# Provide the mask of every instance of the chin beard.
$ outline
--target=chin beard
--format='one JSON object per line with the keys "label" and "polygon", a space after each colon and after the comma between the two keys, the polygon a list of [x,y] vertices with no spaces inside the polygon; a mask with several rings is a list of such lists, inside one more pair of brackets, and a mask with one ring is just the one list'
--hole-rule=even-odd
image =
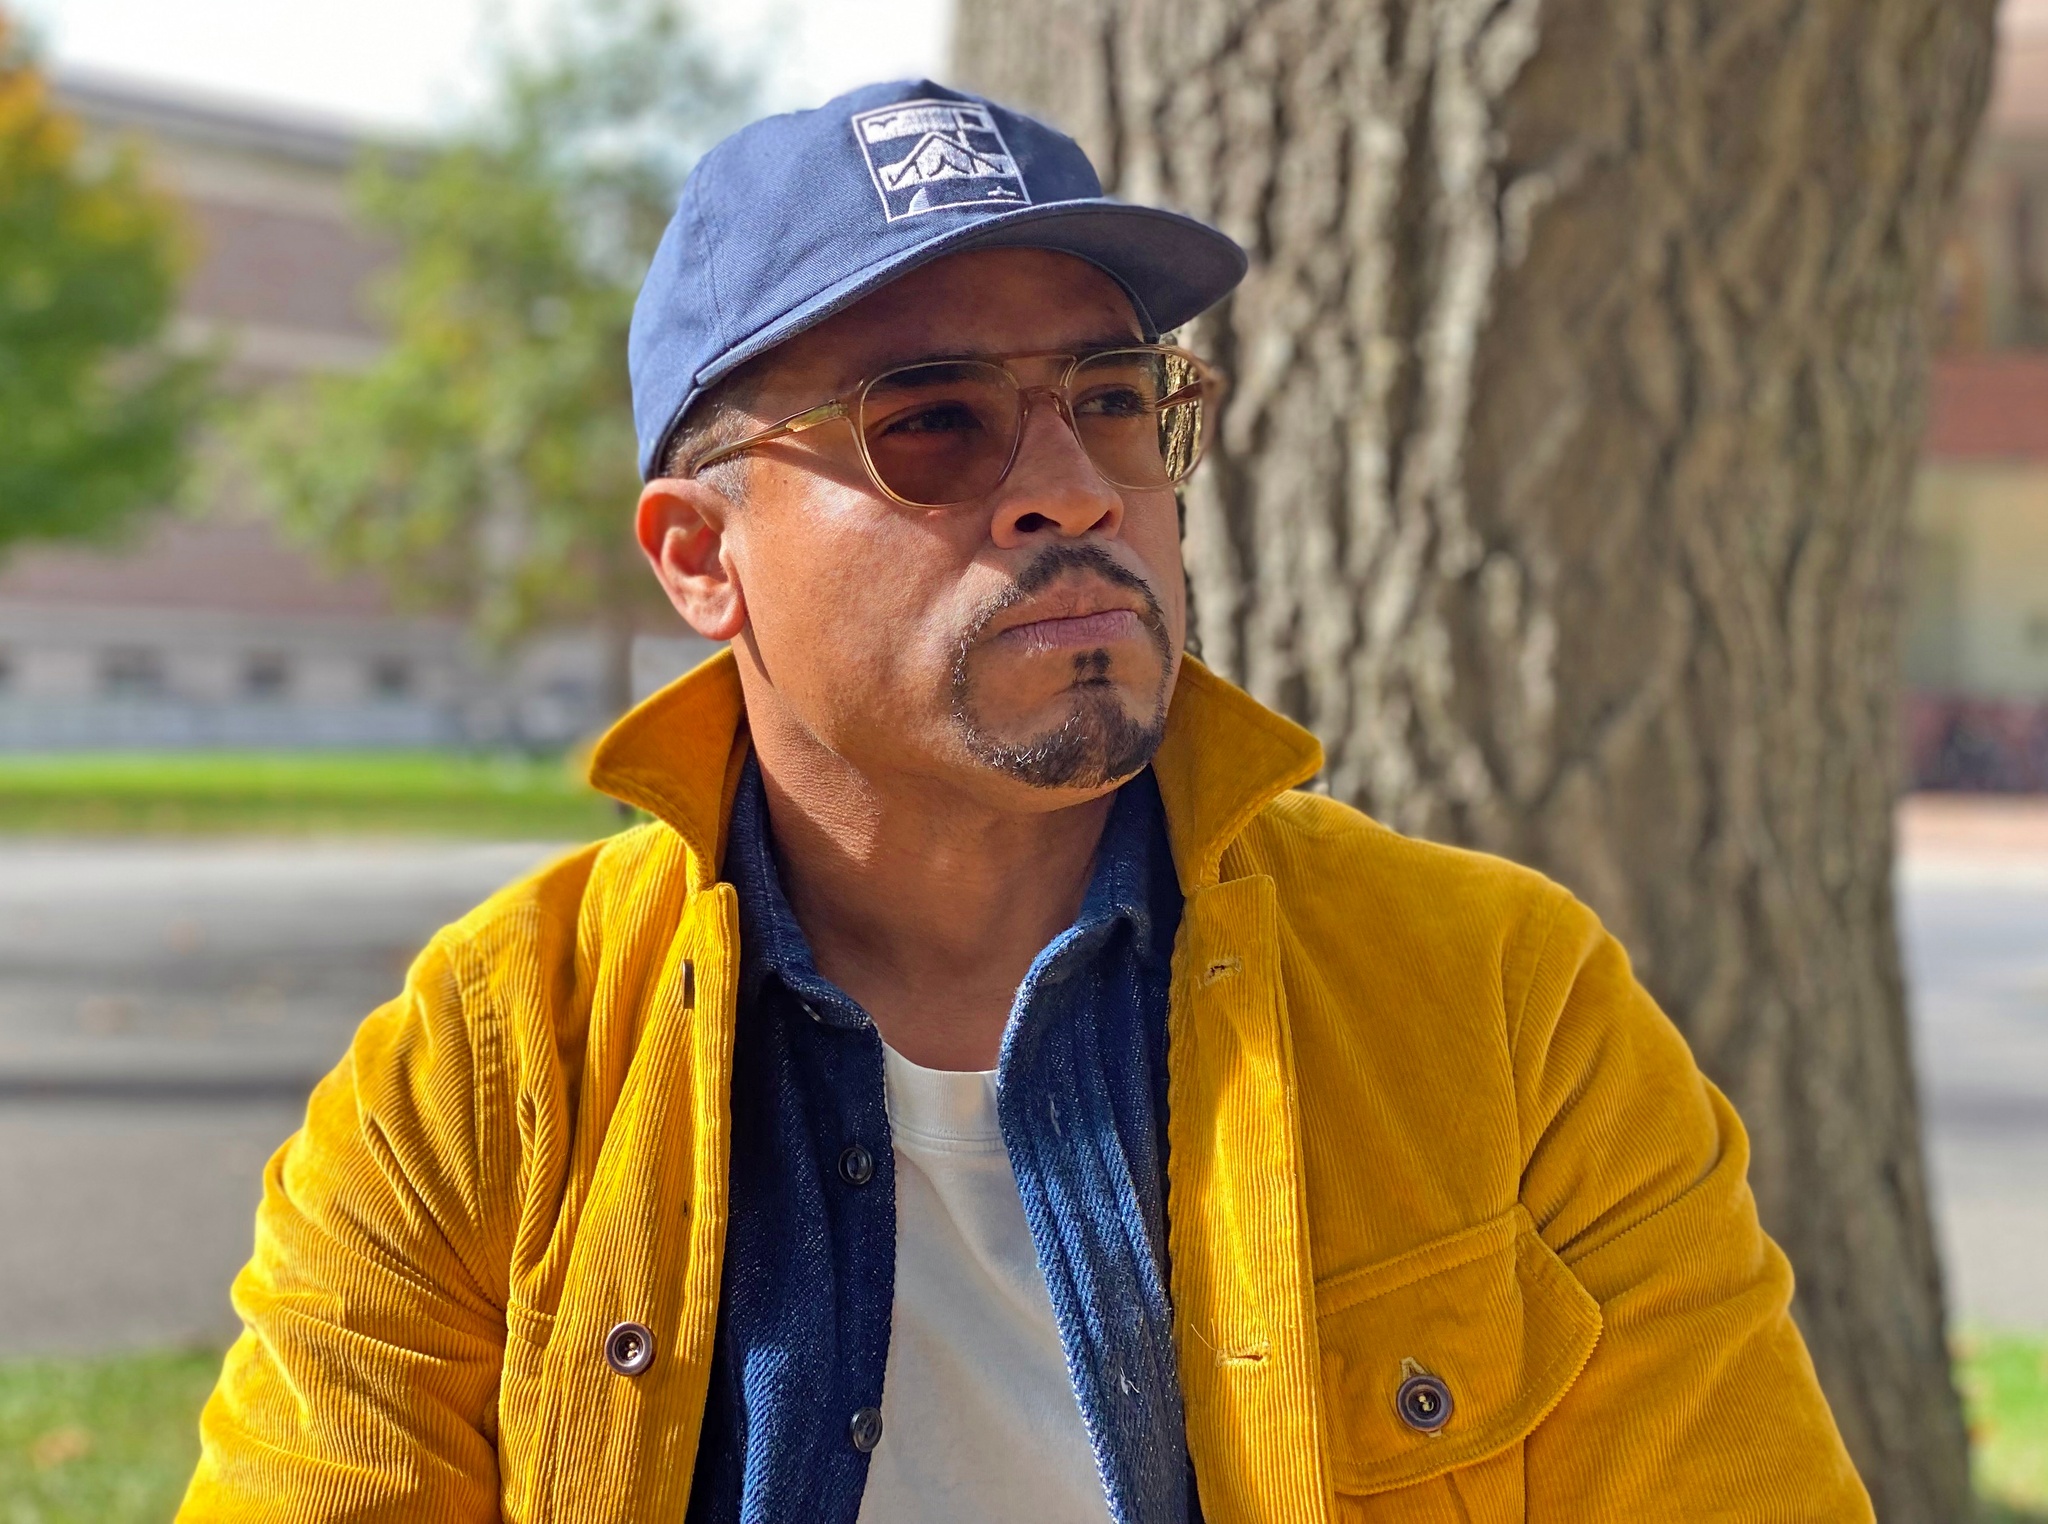
{"label": "chin beard", "polygon": [[955,720],[965,746],[976,761],[1028,785],[1041,789],[1098,788],[1134,775],[1150,762],[1165,737],[1167,709],[1162,697],[1149,721],[1133,720],[1115,689],[1105,685],[1079,688],[1073,692],[1073,710],[1061,726],[1023,742],[1004,742],[980,730],[966,704],[955,704]]}
{"label": "chin beard", "polygon": [[[965,748],[976,761],[1030,786],[1047,789],[1096,788],[1133,776],[1151,760],[1165,737],[1174,649],[1164,614],[1149,585],[1096,545],[1063,543],[1051,546],[1026,567],[1014,584],[982,606],[958,648],[951,676],[952,718]],[[1149,720],[1132,719],[1111,677],[1112,660],[1107,650],[1076,651],[1069,717],[1058,727],[1022,742],[1007,742],[989,734],[976,717],[970,663],[978,638],[1002,612],[1036,593],[1070,570],[1082,570],[1138,594],[1142,601],[1141,620],[1156,650],[1161,670]]]}

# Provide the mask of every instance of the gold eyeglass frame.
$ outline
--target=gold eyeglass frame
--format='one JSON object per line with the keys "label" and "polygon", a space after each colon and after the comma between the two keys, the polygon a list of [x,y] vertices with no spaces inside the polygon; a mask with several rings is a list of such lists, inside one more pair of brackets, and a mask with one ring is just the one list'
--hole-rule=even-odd
{"label": "gold eyeglass frame", "polygon": [[[902,507],[927,512],[955,510],[996,491],[1016,464],[1034,398],[1043,393],[1075,434],[1084,454],[1105,482],[1125,490],[1162,490],[1179,485],[1190,477],[1206,453],[1214,410],[1227,391],[1227,378],[1210,363],[1177,345],[1131,344],[1081,352],[1056,349],[995,356],[937,356],[892,366],[862,381],[851,392],[789,416],[747,437],[712,449],[686,467],[685,478],[770,442],[844,419],[848,422],[864,470],[877,490]],[[948,503],[918,503],[901,495],[884,481],[871,456],[860,418],[871,388],[900,372],[948,364],[987,364],[1007,371],[1017,391],[1018,416],[1009,454],[994,482],[980,494]],[[1185,402],[1193,392],[1204,410],[1201,429],[1186,468],[1162,484],[1119,483],[1105,474],[1081,436],[1066,391],[1082,364],[1117,354],[1165,355],[1188,364],[1196,379],[1153,404],[1156,411]],[[1027,387],[1011,368],[1017,362],[1064,359],[1067,363],[1056,384]]]}

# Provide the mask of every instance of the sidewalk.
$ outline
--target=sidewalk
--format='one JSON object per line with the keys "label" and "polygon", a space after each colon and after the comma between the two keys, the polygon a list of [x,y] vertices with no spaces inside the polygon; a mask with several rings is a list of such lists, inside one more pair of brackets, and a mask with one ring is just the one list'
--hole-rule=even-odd
{"label": "sidewalk", "polygon": [[1951,1314],[1960,1326],[2048,1330],[2048,1135],[2048,798],[1918,794],[1900,808],[1898,898],[1937,1226],[1942,1242]]}
{"label": "sidewalk", "polygon": [[1903,860],[1936,858],[2036,859],[2048,866],[2048,796],[2011,796],[1952,794],[1914,794],[1903,800],[1898,817],[1899,852]]}

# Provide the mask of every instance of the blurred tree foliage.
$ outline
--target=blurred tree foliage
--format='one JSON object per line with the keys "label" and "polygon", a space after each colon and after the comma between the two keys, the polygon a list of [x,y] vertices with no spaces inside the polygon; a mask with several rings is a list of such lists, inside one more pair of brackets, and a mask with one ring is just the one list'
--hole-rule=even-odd
{"label": "blurred tree foliage", "polygon": [[54,106],[45,80],[18,30],[0,12],[0,550],[22,539],[92,537],[173,496],[186,470],[187,440],[204,400],[204,366],[196,357],[179,355],[164,342],[182,263],[181,234],[172,204],[146,186],[134,155],[85,142],[76,123]]}
{"label": "blurred tree foliage", "polygon": [[428,148],[374,153],[358,176],[361,206],[402,252],[379,297],[394,342],[379,362],[361,374],[323,377],[258,409],[249,432],[258,473],[290,525],[341,565],[374,569],[415,603],[463,611],[497,645],[547,623],[596,621],[608,632],[607,702],[616,710],[630,700],[630,645],[638,617],[665,604],[642,566],[628,526],[639,487],[624,356],[631,309],[642,276],[693,156],[738,119],[753,98],[751,76],[714,56],[677,0],[560,0],[535,45],[500,44],[491,99],[464,128]]}

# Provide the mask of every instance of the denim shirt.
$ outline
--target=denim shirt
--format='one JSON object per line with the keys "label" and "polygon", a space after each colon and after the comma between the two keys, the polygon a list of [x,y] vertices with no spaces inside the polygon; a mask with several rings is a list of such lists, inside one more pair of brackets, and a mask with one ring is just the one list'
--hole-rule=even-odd
{"label": "denim shirt", "polygon": [[[742,972],[733,1068],[729,1215],[710,1389],[687,1518],[700,1524],[856,1523],[869,1457],[854,1441],[855,1415],[881,1409],[895,1283],[895,1176],[885,1108],[882,1040],[867,1013],[819,973],[778,881],[760,774],[750,758],[733,809],[724,871],[739,897]],[[1078,920],[1040,952],[1019,989],[999,1050],[997,1115],[1113,1520],[1120,1524],[1186,1524],[1192,1492],[1168,1298],[1165,1213],[1166,1021],[1171,953],[1182,907],[1156,785],[1148,770],[1117,793]]]}

